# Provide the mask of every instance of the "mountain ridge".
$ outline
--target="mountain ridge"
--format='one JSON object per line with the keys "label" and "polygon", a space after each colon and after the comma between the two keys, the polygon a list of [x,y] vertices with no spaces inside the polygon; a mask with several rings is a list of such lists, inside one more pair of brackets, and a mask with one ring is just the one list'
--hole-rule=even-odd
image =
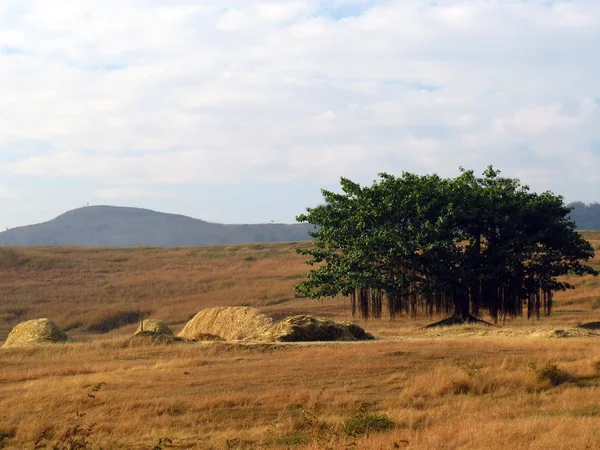
{"label": "mountain ridge", "polygon": [[314,228],[310,224],[222,224],[209,222],[182,215],[154,211],[149,209],[103,205],[79,208],[66,212],[49,221],[11,229],[0,233],[0,246],[59,246],[64,245],[90,247],[133,247],[137,246],[166,247],[194,246],[264,242],[279,242],[309,240],[308,232]]}

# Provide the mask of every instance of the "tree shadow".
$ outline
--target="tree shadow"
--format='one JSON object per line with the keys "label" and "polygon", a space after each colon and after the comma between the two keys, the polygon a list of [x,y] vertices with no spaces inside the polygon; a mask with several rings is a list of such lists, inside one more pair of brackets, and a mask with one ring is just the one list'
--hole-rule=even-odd
{"label": "tree shadow", "polygon": [[581,328],[593,330],[597,330],[600,329],[600,321],[595,321],[597,322],[591,322],[584,324],[579,325],[578,327]]}

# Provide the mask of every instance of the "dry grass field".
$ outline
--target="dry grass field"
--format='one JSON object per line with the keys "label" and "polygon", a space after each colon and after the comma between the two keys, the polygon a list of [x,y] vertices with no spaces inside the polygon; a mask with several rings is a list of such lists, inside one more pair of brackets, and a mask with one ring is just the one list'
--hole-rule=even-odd
{"label": "dry grass field", "polygon": [[[498,328],[462,327],[421,330],[432,318],[356,321],[381,340],[359,343],[263,344],[208,343],[156,345],[129,342],[141,317],[161,318],[177,333],[197,311],[208,306],[251,305],[274,317],[306,312],[350,321],[348,302],[342,298],[320,301],[296,298],[292,286],[304,277],[307,268],[293,250],[298,244],[274,244],[172,249],[103,249],[53,248],[0,249],[0,346],[13,326],[26,319],[48,317],[67,331],[73,343],[0,350],[0,448],[26,449],[43,448],[140,449],[396,449],[502,449],[600,449],[600,330],[578,325],[600,321],[600,280],[590,277],[574,280],[579,289],[557,295],[555,313],[541,320],[509,319]],[[584,234],[600,251],[600,232],[588,232]]]}

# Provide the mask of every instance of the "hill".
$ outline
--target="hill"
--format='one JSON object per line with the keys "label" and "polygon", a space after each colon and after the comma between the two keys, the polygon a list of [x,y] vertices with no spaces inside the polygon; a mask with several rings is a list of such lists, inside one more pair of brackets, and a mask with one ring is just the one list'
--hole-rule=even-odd
{"label": "hill", "polygon": [[594,202],[595,203],[586,204],[582,202],[574,202],[568,205],[573,209],[570,214],[570,218],[575,221],[578,229],[583,230],[600,230],[600,203]]}
{"label": "hill", "polygon": [[63,245],[88,247],[92,246],[129,247],[141,246],[162,247],[197,246],[208,245],[265,242],[279,242],[309,240],[308,232],[312,226],[305,224],[271,224],[231,225],[212,223],[180,215],[162,213],[144,209],[106,206],[93,206],[73,210],[45,223],[16,228],[0,233],[0,246],[59,246]]}

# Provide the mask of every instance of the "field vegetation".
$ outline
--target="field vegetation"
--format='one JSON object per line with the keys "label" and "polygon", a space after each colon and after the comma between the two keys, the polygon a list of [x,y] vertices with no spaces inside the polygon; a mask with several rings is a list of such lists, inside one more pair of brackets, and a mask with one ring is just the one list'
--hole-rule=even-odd
{"label": "field vegetation", "polygon": [[[433,319],[422,313],[415,319],[404,318],[355,321],[381,340],[361,343],[265,344],[146,342],[129,340],[142,318],[163,319],[176,334],[199,309],[215,306],[250,305],[275,318],[304,313],[322,315],[339,320],[352,320],[348,298],[315,301],[297,297],[292,286],[303,280],[308,269],[294,250],[300,243],[169,249],[0,248],[0,345],[17,322],[46,316],[66,330],[73,343],[0,350],[0,448],[182,449],[252,449],[265,448],[320,449],[435,449],[474,448],[591,449],[600,447],[600,328],[600,281],[590,276],[570,280],[578,289],[557,294],[552,315],[539,320],[513,319],[492,328],[473,325],[423,330]],[[583,232],[596,251],[600,250],[600,232]],[[600,261],[598,254],[591,264],[598,270]]]}

